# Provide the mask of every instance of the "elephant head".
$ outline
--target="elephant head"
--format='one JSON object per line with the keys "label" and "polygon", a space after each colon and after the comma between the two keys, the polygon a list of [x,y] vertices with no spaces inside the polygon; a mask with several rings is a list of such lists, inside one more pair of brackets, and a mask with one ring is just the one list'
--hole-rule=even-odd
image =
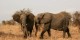
{"label": "elephant head", "polygon": [[22,25],[21,26],[21,27],[25,35],[23,36],[26,37],[27,37],[27,34],[30,34],[31,35],[33,29],[34,23],[34,16],[30,11],[24,10],[20,10],[22,11],[16,12],[13,16],[13,20],[14,20]]}
{"label": "elephant head", "polygon": [[76,11],[73,15],[73,23],[76,25],[74,26],[79,26],[80,24],[80,16],[79,12]]}

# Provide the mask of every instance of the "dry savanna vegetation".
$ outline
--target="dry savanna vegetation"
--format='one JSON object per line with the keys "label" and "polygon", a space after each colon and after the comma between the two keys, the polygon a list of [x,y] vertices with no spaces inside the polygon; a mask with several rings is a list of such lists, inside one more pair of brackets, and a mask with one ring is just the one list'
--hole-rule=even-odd
{"label": "dry savanna vegetation", "polygon": [[[32,34],[32,37],[28,37],[27,39],[23,38],[23,33],[21,29],[21,26],[19,24],[13,25],[5,24],[7,25],[1,24],[0,27],[0,40],[40,40],[42,39],[39,39],[39,38],[42,28],[39,29],[41,30],[39,30],[36,38],[35,33],[35,26]],[[60,31],[59,31],[51,29],[51,36],[50,38],[47,34],[47,31],[44,35],[44,39],[43,40],[80,40],[80,35],[79,30],[77,26],[76,27],[72,26],[69,26],[70,30],[70,31],[72,38],[67,38],[67,35],[66,38],[63,38],[62,34],[63,35],[62,33],[64,32]]]}

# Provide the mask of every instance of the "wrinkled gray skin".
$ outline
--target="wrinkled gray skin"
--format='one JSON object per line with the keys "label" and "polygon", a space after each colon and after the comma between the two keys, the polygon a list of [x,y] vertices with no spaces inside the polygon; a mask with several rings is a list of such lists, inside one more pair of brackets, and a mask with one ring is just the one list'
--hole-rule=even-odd
{"label": "wrinkled gray skin", "polygon": [[27,36],[31,36],[32,30],[33,30],[34,22],[34,15],[33,14],[29,12],[25,13],[24,11],[20,12],[19,12],[13,15],[13,19],[17,22],[21,24],[22,30],[24,34],[24,38],[27,38]]}
{"label": "wrinkled gray skin", "polygon": [[44,24],[44,27],[42,32],[41,33],[40,38],[43,38],[44,33],[47,31],[49,36],[51,36],[51,34],[50,29],[59,30],[59,31],[63,31],[63,37],[65,37],[66,32],[68,35],[68,37],[72,37],[71,36],[69,32],[69,27],[68,29],[70,19],[71,17],[68,13],[64,12],[62,12],[58,14],[47,13],[43,13],[38,15],[39,24]]}

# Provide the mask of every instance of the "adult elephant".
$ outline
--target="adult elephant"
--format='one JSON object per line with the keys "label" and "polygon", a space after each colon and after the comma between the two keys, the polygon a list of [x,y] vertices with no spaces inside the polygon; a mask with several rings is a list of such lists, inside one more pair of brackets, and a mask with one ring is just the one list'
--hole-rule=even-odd
{"label": "adult elephant", "polygon": [[76,11],[73,15],[73,24],[76,26],[80,26],[80,13]]}
{"label": "adult elephant", "polygon": [[48,13],[47,11],[47,13],[43,13],[38,15],[39,24],[44,24],[44,27],[41,33],[40,38],[43,38],[43,34],[47,31],[49,36],[51,36],[51,34],[50,29],[59,30],[59,31],[63,31],[63,37],[65,37],[66,32],[68,35],[68,37],[71,37],[68,26],[69,26],[69,22],[71,17],[67,12],[61,12],[57,14]]}
{"label": "adult elephant", "polygon": [[14,18],[12,19],[21,24],[21,27],[23,31],[25,39],[26,38],[28,37],[26,36],[31,36],[34,24],[34,16],[31,12],[22,10],[17,12],[12,16]]}

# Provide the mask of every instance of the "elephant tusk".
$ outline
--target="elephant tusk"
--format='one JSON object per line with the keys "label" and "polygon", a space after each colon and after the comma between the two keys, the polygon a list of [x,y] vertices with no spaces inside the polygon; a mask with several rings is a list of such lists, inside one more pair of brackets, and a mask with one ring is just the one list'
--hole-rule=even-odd
{"label": "elephant tusk", "polygon": [[27,24],[26,23],[26,25],[27,25]]}

